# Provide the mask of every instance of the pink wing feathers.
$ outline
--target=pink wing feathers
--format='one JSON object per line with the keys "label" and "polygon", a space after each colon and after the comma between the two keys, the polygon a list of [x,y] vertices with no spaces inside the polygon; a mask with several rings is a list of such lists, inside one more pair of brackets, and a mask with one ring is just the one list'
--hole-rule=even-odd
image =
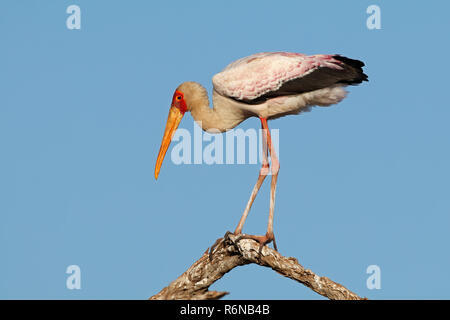
{"label": "pink wing feathers", "polygon": [[[292,80],[296,79],[303,78],[317,70],[329,70],[327,74],[322,73],[321,78],[327,77],[327,83],[333,84],[341,81],[351,83],[350,74],[341,79],[336,75],[336,71],[338,72],[352,70],[356,71],[355,66],[361,70],[362,62],[335,55],[313,55],[309,56],[297,53],[277,52],[269,52],[255,54],[238,60],[227,66],[224,70],[213,77],[213,84],[216,91],[223,95],[239,100],[251,101],[279,90],[285,83],[290,82],[292,87]],[[311,78],[317,83],[317,76]]]}

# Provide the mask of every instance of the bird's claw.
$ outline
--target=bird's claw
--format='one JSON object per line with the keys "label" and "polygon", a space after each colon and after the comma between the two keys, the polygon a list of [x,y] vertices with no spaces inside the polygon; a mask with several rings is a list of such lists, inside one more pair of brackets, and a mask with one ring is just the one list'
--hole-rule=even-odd
{"label": "bird's claw", "polygon": [[271,234],[267,234],[263,236],[250,235],[242,234],[238,236],[235,240],[236,243],[243,239],[251,239],[256,241],[260,244],[258,252],[259,254],[259,259],[261,258],[262,254],[262,250],[265,245],[271,243],[269,242],[273,242],[273,246],[276,252],[277,250],[278,252],[274,234],[273,233]]}
{"label": "bird's claw", "polygon": [[225,234],[222,238],[218,238],[215,242],[211,247],[209,251],[209,260],[212,261],[213,257],[213,252],[222,245],[228,240],[230,239],[229,236],[230,234],[234,234],[232,232],[228,231],[227,230]]}
{"label": "bird's claw", "polygon": [[273,241],[273,246],[276,252],[277,250],[278,252],[274,234],[267,234],[263,236],[251,235],[244,234],[238,233],[240,234],[235,234],[229,231],[228,230],[222,238],[218,238],[215,242],[211,247],[209,251],[209,260],[212,261],[214,251],[228,241],[232,239],[228,236],[233,235],[237,236],[232,242],[236,244],[241,240],[246,239],[251,239],[256,241],[260,244],[258,252],[259,254],[259,260],[262,255],[262,250],[265,245]]}

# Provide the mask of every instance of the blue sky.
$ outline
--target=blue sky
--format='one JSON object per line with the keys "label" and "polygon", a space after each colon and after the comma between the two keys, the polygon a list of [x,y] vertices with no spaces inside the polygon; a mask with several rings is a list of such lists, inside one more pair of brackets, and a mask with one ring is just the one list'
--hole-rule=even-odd
{"label": "blue sky", "polygon": [[[449,230],[450,141],[447,61],[450,5],[446,2],[374,1],[228,1],[224,2],[76,1],[8,1],[0,3],[0,151],[0,255],[0,298],[31,299],[143,299],[153,295],[186,270],[216,238],[235,228],[258,174],[259,165],[174,165],[167,157],[157,182],[152,175],[173,91],[182,81],[195,80],[211,91],[211,77],[237,58],[261,51],[287,51],[307,53],[338,53],[365,61],[370,82],[350,89],[349,97],[339,105],[269,122],[269,126],[280,130],[280,169],[275,216],[275,233],[281,254],[296,257],[305,266],[344,285],[361,295],[374,299],[412,298],[416,299],[447,298],[450,281]],[[210,289],[230,291],[228,299],[321,299],[316,293],[267,269],[252,265],[234,269]],[[269,185],[266,181],[251,211],[244,232],[255,234],[265,233],[269,201]],[[81,267],[81,290],[67,290],[65,270],[70,264]],[[66,29],[66,8],[73,3],[81,7],[81,30]],[[368,30],[366,8],[372,4],[380,5],[382,30]],[[366,269],[370,264],[381,267],[381,290],[368,290]],[[258,119],[248,119],[239,128],[259,128]],[[187,115],[180,126],[193,132],[192,116]]]}

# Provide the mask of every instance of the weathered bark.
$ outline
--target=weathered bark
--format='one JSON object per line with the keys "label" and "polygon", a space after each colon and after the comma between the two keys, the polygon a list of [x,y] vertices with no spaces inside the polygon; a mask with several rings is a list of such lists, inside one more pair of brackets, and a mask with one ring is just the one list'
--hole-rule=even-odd
{"label": "weathered bark", "polygon": [[364,299],[341,285],[333,281],[326,277],[320,277],[310,270],[304,268],[295,258],[282,256],[276,251],[266,246],[262,249],[261,256],[259,253],[259,245],[256,241],[249,239],[243,239],[236,241],[237,237],[229,233],[214,251],[210,257],[207,250],[199,260],[197,261],[179,277],[158,293],[151,297],[150,300],[171,300],[178,299],[195,300],[218,299],[229,293],[225,292],[209,291],[208,289],[212,284],[234,268],[243,265],[253,263],[270,268],[282,275],[297,281],[303,284],[319,294],[330,299],[337,300],[360,300]]}

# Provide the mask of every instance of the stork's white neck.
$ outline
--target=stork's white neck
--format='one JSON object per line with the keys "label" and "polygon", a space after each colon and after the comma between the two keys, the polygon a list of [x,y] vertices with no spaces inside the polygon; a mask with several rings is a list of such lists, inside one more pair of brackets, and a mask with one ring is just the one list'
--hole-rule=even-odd
{"label": "stork's white neck", "polygon": [[200,103],[191,105],[191,112],[192,116],[197,123],[203,130],[212,132],[216,131],[222,132],[227,130],[221,130],[223,125],[222,120],[219,116],[216,108],[210,108],[209,100],[206,94],[206,99]]}
{"label": "stork's white neck", "polygon": [[210,109],[210,105],[207,92],[205,88],[196,82],[185,82],[177,88],[184,93],[185,98],[188,109],[191,113],[194,119],[202,129],[213,133],[224,132],[233,128],[247,118],[241,109],[236,106],[237,102],[233,100],[220,95],[213,89],[213,101],[214,107]]}

